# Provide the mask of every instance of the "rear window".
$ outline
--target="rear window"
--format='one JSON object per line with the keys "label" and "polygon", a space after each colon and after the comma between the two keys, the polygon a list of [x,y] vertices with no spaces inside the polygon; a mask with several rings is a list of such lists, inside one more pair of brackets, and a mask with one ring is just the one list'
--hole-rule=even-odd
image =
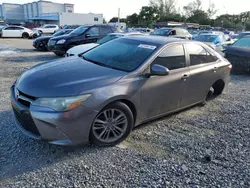
{"label": "rear window", "polygon": [[158,47],[156,44],[148,43],[141,41],[120,38],[115,40],[114,40],[99,46],[85,53],[82,57],[87,60],[94,63],[98,64],[101,66],[109,67],[115,69],[124,71],[129,72],[133,71],[139,67],[140,65],[144,63],[144,61],[156,51]]}

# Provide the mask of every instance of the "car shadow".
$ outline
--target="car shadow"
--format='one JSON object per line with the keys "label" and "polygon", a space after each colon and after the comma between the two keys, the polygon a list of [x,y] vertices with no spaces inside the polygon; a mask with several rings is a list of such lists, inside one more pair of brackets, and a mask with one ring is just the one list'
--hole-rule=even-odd
{"label": "car shadow", "polygon": [[47,61],[52,61],[60,58],[54,54],[50,54],[46,53],[47,54],[41,54],[33,56],[19,56],[9,57],[5,57],[5,61],[15,63],[35,63]]}
{"label": "car shadow", "polygon": [[11,110],[6,111],[0,111],[0,118],[1,120],[0,125],[1,129],[0,134],[0,182],[24,173],[32,172],[62,161],[72,159],[73,157],[81,155],[82,156],[90,154],[95,152],[98,148],[86,145],[87,146],[67,147],[51,145],[40,141],[35,141],[29,138],[22,134],[20,130],[16,127],[13,115]]}

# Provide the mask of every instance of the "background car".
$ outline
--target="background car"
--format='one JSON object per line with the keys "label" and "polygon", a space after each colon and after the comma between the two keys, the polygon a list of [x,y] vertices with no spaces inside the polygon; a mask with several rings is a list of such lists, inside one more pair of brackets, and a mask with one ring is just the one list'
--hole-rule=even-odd
{"label": "background car", "polygon": [[179,28],[161,28],[156,30],[149,34],[151,35],[164,36],[168,37],[172,37],[184,39],[188,39],[190,40],[192,39],[192,35],[185,29]]}
{"label": "background car", "polygon": [[227,46],[233,42],[230,41],[232,40],[225,37],[223,36],[225,35],[215,34],[205,33],[207,34],[202,34],[196,37],[194,40],[199,41],[205,43],[217,51],[223,51],[226,47]]}
{"label": "background car", "polygon": [[29,29],[19,26],[8,26],[3,28],[2,27],[1,36],[2,37],[9,37],[24,38],[28,38],[32,37],[33,31]]}
{"label": "background car", "polygon": [[232,73],[235,74],[242,74],[250,71],[250,36],[246,36],[244,37],[239,39],[234,43],[228,47],[225,51],[225,58],[229,60],[233,66]]}
{"label": "background car", "polygon": [[58,29],[59,31],[59,29],[58,25],[52,24],[46,24],[41,27],[35,28],[33,30],[34,32],[37,31],[42,34],[52,34],[56,32]]}
{"label": "background car", "polygon": [[43,51],[48,50],[47,47],[48,42],[51,38],[59,36],[66,34],[68,34],[74,30],[72,29],[63,29],[61,30],[60,30],[55,33],[51,36],[46,36],[38,37],[37,39],[33,40],[33,45],[36,49],[41,50]]}
{"label": "background car", "polygon": [[73,47],[81,44],[94,43],[105,36],[110,33],[113,33],[117,31],[117,28],[115,27],[104,24],[99,24],[101,25],[87,25],[79,27],[73,31],[69,34],[51,38],[49,41],[48,45],[48,49],[56,54],[56,55],[61,56],[65,55],[67,50],[68,50]]}
{"label": "background car", "polygon": [[78,55],[87,51],[99,45],[103,44],[107,42],[115,39],[118,38],[125,36],[142,35],[142,33],[138,32],[133,32],[129,33],[113,33],[109,34],[96,42],[97,43],[92,43],[80,45],[74,47],[68,50],[66,54],[66,57],[73,56],[78,56]]}
{"label": "background car", "polygon": [[18,126],[30,137],[40,140],[46,140],[50,143],[61,145],[75,145],[89,142],[101,146],[113,146],[123,141],[130,133],[134,127],[151,120],[204,102],[211,93],[215,96],[220,95],[229,82],[231,65],[215,51],[199,42],[183,40],[173,38],[149,36],[129,36],[116,39],[99,46],[85,53],[80,57],[69,57],[58,61],[43,63],[32,68],[23,73],[11,88],[11,102]]}
{"label": "background car", "polygon": [[244,37],[250,35],[250,31],[244,31],[246,32],[242,32],[238,35],[237,39],[243,38]]}

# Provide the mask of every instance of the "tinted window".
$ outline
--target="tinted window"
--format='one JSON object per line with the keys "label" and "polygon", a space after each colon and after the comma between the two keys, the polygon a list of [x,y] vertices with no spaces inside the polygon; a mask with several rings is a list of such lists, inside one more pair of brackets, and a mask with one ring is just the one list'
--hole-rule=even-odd
{"label": "tinted window", "polygon": [[182,45],[175,45],[168,47],[163,51],[162,51],[160,55],[155,59],[154,64],[159,64],[169,69],[170,70],[178,69],[181,68],[186,67],[186,63],[184,50]]}
{"label": "tinted window", "polygon": [[56,28],[56,26],[45,26],[45,28]]}
{"label": "tinted window", "polygon": [[112,35],[108,35],[104,37],[97,42],[99,44],[103,44],[114,39],[124,36],[122,35],[110,34]]}
{"label": "tinted window", "polygon": [[207,42],[215,42],[215,41],[218,36],[216,35],[200,35],[196,37],[195,38],[196,41]]}
{"label": "tinted window", "polygon": [[19,27],[15,27],[15,30],[24,30],[24,28]]}
{"label": "tinted window", "polygon": [[76,35],[80,35],[84,33],[89,27],[90,26],[83,26],[79,27],[73,31],[72,32],[71,34]]}
{"label": "tinted window", "polygon": [[101,45],[85,53],[82,57],[89,61],[101,65],[99,66],[104,66],[128,72],[132,71],[138,68],[148,57],[154,53],[158,46],[154,44],[134,40],[119,38],[120,39],[113,40],[107,43]]}
{"label": "tinted window", "polygon": [[232,46],[239,47],[250,47],[250,37],[245,37],[247,38],[242,38],[236,41]]}
{"label": "tinted window", "polygon": [[94,21],[98,21],[98,17],[94,17]]}
{"label": "tinted window", "polygon": [[151,35],[156,35],[163,36],[167,36],[170,30],[168,29],[159,29],[151,33]]}
{"label": "tinted window", "polygon": [[110,28],[110,27],[101,27],[101,31],[102,35],[106,35],[113,32],[112,31]]}
{"label": "tinted window", "polygon": [[15,30],[15,27],[8,27],[6,28],[4,29],[6,30]]}
{"label": "tinted window", "polygon": [[91,36],[99,36],[99,28],[97,27],[92,27],[87,31],[87,35],[88,34]]}
{"label": "tinted window", "polygon": [[217,60],[218,59],[217,57],[212,55],[206,51],[203,47],[197,44],[187,44],[185,45],[190,58],[190,66],[192,66],[207,63],[213,62]]}

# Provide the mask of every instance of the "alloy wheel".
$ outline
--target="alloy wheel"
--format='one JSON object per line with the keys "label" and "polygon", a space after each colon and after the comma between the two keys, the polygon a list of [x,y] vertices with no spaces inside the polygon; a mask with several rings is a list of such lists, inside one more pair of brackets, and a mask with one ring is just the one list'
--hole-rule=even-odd
{"label": "alloy wheel", "polygon": [[125,114],[121,111],[117,109],[106,109],[97,116],[93,124],[93,128],[92,126],[94,136],[100,141],[106,143],[116,142],[118,140],[124,135],[127,129],[128,124],[128,120]]}

